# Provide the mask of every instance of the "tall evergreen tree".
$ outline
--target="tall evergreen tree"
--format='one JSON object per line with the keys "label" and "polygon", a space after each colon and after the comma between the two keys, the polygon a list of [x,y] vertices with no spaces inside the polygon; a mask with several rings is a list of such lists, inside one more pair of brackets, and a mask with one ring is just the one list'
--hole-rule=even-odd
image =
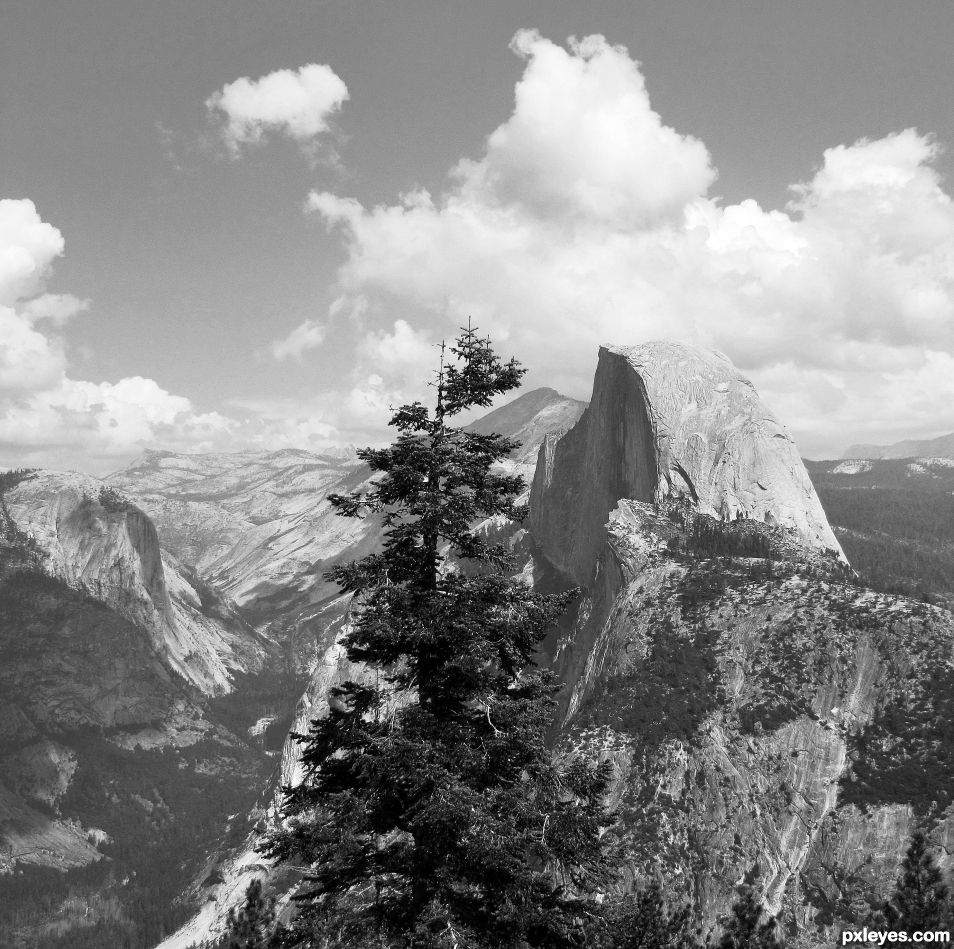
{"label": "tall evergreen tree", "polygon": [[433,414],[419,401],[399,408],[390,422],[399,432],[391,447],[358,452],[378,476],[365,491],[331,499],[342,516],[380,515],[384,526],[383,551],[334,569],[329,575],[354,596],[352,627],[345,640],[348,658],[370,671],[364,682],[348,682],[336,690],[335,708],[303,737],[304,781],[286,791],[285,822],[266,845],[268,855],[307,868],[288,945],[413,947],[417,949],[555,949],[581,945],[596,904],[586,896],[601,881],[605,860],[598,833],[608,822],[601,803],[609,770],[577,761],[558,768],[544,742],[558,684],[532,662],[538,645],[571,597],[539,595],[511,575],[515,564],[506,546],[489,542],[472,528],[482,519],[501,515],[519,521],[527,512],[515,502],[524,487],[522,479],[494,468],[517,444],[503,436],[478,434],[450,424],[463,410],[489,406],[494,396],[518,387],[524,370],[514,359],[504,364],[470,326],[440,360]]}
{"label": "tall evergreen tree", "polygon": [[273,930],[275,919],[274,901],[264,897],[260,880],[254,879],[247,888],[243,906],[238,910],[234,908],[229,911],[227,931],[216,945],[216,949],[267,949],[277,944],[273,939]]}
{"label": "tall evergreen tree", "polygon": [[914,834],[902,863],[901,872],[892,896],[882,909],[888,928],[909,933],[947,928],[950,922],[950,909],[948,889],[934,860],[928,850],[926,837],[922,830],[918,830]]}
{"label": "tall evergreen tree", "polygon": [[773,915],[766,918],[753,877],[749,876],[739,889],[739,898],[732,907],[732,913],[727,922],[718,949],[781,949],[782,944],[779,937],[777,922]]}

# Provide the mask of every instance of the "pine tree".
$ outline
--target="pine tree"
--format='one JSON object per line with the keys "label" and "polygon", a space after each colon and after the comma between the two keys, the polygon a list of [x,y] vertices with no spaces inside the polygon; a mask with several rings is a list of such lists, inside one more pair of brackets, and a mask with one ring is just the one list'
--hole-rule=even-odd
{"label": "pine tree", "polygon": [[471,528],[482,519],[499,515],[520,521],[527,511],[516,503],[524,481],[494,468],[517,444],[503,436],[477,434],[449,424],[463,410],[489,406],[494,396],[517,388],[525,370],[514,360],[502,364],[487,340],[468,327],[440,363],[433,414],[419,401],[399,408],[390,422],[399,432],[392,446],[358,452],[378,476],[365,491],[331,500],[343,516],[379,515],[384,523],[383,551],[334,569],[329,576],[354,596],[352,628],[345,640],[348,658],[372,672],[365,683],[348,682],[336,690],[334,708],[302,737],[305,780],[287,791],[283,824],[266,845],[268,855],[307,868],[288,945],[413,947],[417,949],[554,949],[582,945],[587,922],[596,914],[595,902],[586,897],[601,881],[605,860],[598,833],[609,822],[601,805],[609,770],[576,761],[558,768],[544,742],[559,684],[533,664],[535,650],[572,597],[538,595],[512,576],[515,565],[507,547],[487,541]]}
{"label": "pine tree", "polygon": [[732,908],[732,913],[726,925],[718,949],[780,949],[781,945],[776,919],[770,915],[766,920],[765,915],[753,877],[749,876],[739,889],[740,896]]}
{"label": "pine tree", "polygon": [[255,878],[247,887],[244,905],[238,912],[233,908],[229,910],[227,931],[217,945],[217,949],[265,949],[276,944],[271,941],[275,918],[274,901],[263,896],[261,881]]}
{"label": "pine tree", "polygon": [[884,904],[883,912],[888,928],[907,933],[946,928],[950,921],[950,907],[948,897],[948,889],[934,860],[928,850],[926,837],[922,830],[917,830],[914,834],[902,863],[901,872],[892,897]]}
{"label": "pine tree", "polygon": [[635,894],[630,904],[612,924],[608,945],[609,949],[702,949],[703,945],[698,929],[694,924],[691,908],[687,905],[673,906],[667,901],[658,882],[654,881]]}

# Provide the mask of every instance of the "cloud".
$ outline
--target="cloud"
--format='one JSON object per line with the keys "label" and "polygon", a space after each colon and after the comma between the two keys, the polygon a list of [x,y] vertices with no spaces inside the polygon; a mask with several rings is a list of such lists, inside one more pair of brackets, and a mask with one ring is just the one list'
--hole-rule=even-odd
{"label": "cloud", "polygon": [[115,383],[94,383],[63,378],[57,386],[35,392],[25,402],[0,404],[0,444],[6,457],[15,450],[17,461],[9,464],[38,465],[64,464],[102,471],[149,447],[159,447],[192,451],[227,449],[239,426],[236,422],[217,413],[197,413],[188,399],[168,393],[153,380],[135,376],[122,379]]}
{"label": "cloud", "polygon": [[54,259],[63,253],[64,243],[61,233],[54,227],[41,220],[32,201],[22,200],[0,199],[0,304],[11,304],[24,297],[32,295],[42,283]]}
{"label": "cloud", "polygon": [[218,114],[223,122],[222,137],[232,153],[237,154],[241,146],[258,143],[268,131],[283,134],[304,146],[311,146],[317,137],[329,130],[328,120],[349,97],[346,85],[326,64],[308,64],[296,70],[284,69],[273,72],[254,80],[244,77],[227,84],[205,102],[210,113]]}
{"label": "cloud", "polygon": [[677,216],[687,201],[705,193],[716,176],[704,144],[665,125],[651,106],[640,69],[623,47],[609,45],[601,35],[570,41],[568,51],[542,38],[537,32],[526,30],[516,34],[510,47],[528,63],[516,88],[514,116],[490,135],[481,161],[462,160],[453,171],[461,194],[503,209],[518,209],[541,220],[565,224],[567,220],[599,220],[609,227],[629,228]]}
{"label": "cloud", "polygon": [[272,343],[271,352],[275,359],[282,360],[292,358],[300,359],[305,351],[316,348],[323,342],[325,335],[325,328],[315,320],[306,320],[285,337]]}
{"label": "cloud", "polygon": [[76,315],[89,309],[91,301],[78,298],[70,294],[59,294],[45,293],[26,302],[21,311],[24,317],[32,323],[48,320],[57,325],[62,325]]}
{"label": "cloud", "polygon": [[48,337],[34,328],[30,319],[10,307],[0,307],[0,398],[5,394],[46,389],[57,384],[64,375],[66,362],[61,343],[58,339]]}
{"label": "cloud", "polygon": [[41,219],[31,200],[0,200],[0,466],[66,465],[101,472],[147,447],[159,446],[198,450],[231,445],[239,424],[219,414],[197,412],[188,399],[167,392],[153,380],[134,376],[111,383],[70,379],[66,349],[60,332],[64,323],[88,308],[89,302],[67,294],[43,293],[51,264],[65,249],[61,232]]}
{"label": "cloud", "polygon": [[[601,342],[633,343],[664,337],[720,348],[753,377],[763,395],[790,422],[805,452],[836,453],[846,442],[954,429],[954,391],[944,370],[954,352],[954,209],[934,167],[939,145],[914,130],[828,149],[811,178],[793,186],[790,205],[767,211],[751,199],[728,205],[708,193],[716,175],[704,144],[667,126],[652,108],[639,66],[624,49],[594,35],[561,47],[532,32],[520,32],[512,47],[526,62],[511,116],[488,136],[481,156],[459,160],[440,195],[420,189],[373,208],[325,191],[311,194],[307,208],[342,235],[348,255],[337,276],[337,313],[360,312],[354,328],[365,338],[393,332],[394,312],[415,313],[413,331],[422,341],[451,336],[467,315],[535,371],[531,380],[586,397]],[[356,343],[355,384],[377,371],[377,355],[366,341]],[[382,377],[395,392],[409,387],[422,366],[410,365]]]}
{"label": "cloud", "polygon": [[[132,374],[116,381],[93,381],[71,378],[68,353],[62,334],[65,323],[88,309],[91,303],[71,295],[45,292],[45,281],[54,260],[64,252],[63,237],[55,227],[43,221],[30,200],[0,200],[0,467],[71,467],[101,475],[115,469],[150,447],[189,452],[302,447],[321,451],[366,431],[375,385],[319,395],[311,398],[229,406],[229,413],[198,410],[188,398],[169,392],[155,380]],[[411,356],[417,338],[409,326],[398,322],[392,335],[383,332],[366,340],[369,354],[380,348],[381,365],[394,365]],[[323,330],[317,324],[292,333],[284,354],[293,355],[319,343]]]}

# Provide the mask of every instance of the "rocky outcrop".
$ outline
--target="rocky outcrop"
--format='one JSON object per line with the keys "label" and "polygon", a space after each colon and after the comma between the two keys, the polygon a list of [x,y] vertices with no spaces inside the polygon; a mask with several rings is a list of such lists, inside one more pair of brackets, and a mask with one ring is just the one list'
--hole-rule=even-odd
{"label": "rocky outcrop", "polygon": [[5,507],[16,528],[29,538],[45,573],[62,581],[69,587],[92,597],[145,633],[154,652],[186,682],[209,694],[228,691],[232,674],[260,668],[270,646],[220,597],[191,580],[171,556],[163,554],[154,523],[140,508],[101,481],[74,473],[36,472],[5,493]]}
{"label": "rocky outcrop", "polygon": [[912,827],[927,821],[940,849],[951,837],[954,744],[945,725],[953,682],[954,620],[945,610],[865,590],[847,567],[792,441],[724,356],[672,344],[651,344],[631,349],[602,349],[592,402],[574,429],[542,446],[531,498],[537,582],[550,588],[578,584],[581,597],[550,645],[549,659],[566,683],[557,740],[566,753],[602,754],[616,765],[613,799],[621,819],[612,835],[634,878],[659,874],[691,899],[707,927],[716,927],[742,877],[755,869],[768,908],[782,914],[793,947],[831,945],[832,929],[858,921],[862,896],[878,898],[891,888]]}
{"label": "rocky outcrop", "polygon": [[603,527],[621,497],[656,503],[676,495],[687,496],[698,511],[731,521],[738,516],[793,528],[807,545],[841,552],[790,434],[761,401],[750,382],[722,354],[663,341],[635,347],[601,347],[591,403],[575,427],[559,440],[542,447],[532,492],[532,533],[550,560],[578,583],[587,583],[603,541]]}
{"label": "rocky outcrop", "polygon": [[337,517],[327,500],[328,494],[351,491],[368,473],[352,451],[317,453],[293,450],[274,452],[249,452],[191,455],[151,451],[108,479],[111,486],[136,500],[158,526],[164,548],[248,610],[282,592],[306,593],[313,600],[322,598],[321,567],[344,549],[357,542],[368,532],[368,526]]}

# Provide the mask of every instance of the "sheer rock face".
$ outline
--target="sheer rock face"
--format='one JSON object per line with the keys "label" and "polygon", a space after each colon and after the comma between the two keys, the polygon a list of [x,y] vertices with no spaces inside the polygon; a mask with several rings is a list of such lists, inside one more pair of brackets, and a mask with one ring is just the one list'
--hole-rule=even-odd
{"label": "sheer rock face", "polygon": [[232,673],[260,668],[268,647],[225,601],[197,582],[174,558],[161,550],[156,528],[146,513],[96,479],[73,473],[41,471],[29,477],[5,493],[6,509],[16,528],[30,539],[45,573],[65,583],[71,589],[89,595],[138,628],[158,657],[187,682],[209,695],[229,691]]}
{"label": "sheer rock face", "polygon": [[793,947],[830,945],[839,926],[862,924],[861,895],[883,898],[891,891],[911,830],[927,820],[943,867],[954,835],[954,740],[945,724],[954,714],[954,618],[944,610],[855,586],[791,438],[724,356],[659,342],[630,349],[602,349],[591,405],[571,432],[542,444],[531,499],[536,584],[544,590],[579,585],[581,596],[548,646],[548,661],[566,684],[555,741],[567,752],[611,759],[617,772],[611,798],[621,820],[612,832],[635,878],[661,876],[691,899],[707,927],[714,927],[735,897],[735,885],[755,868],[768,909],[783,914]]}
{"label": "sheer rock face", "polygon": [[556,443],[552,439],[542,446],[532,492],[532,531],[550,561],[579,583],[588,582],[610,512],[621,498],[656,502],[678,494],[690,497],[698,511],[729,521],[740,516],[793,528],[808,546],[841,552],[790,434],[761,401],[750,382],[722,354],[668,342],[656,342],[634,347],[601,347],[591,404],[575,427]]}

